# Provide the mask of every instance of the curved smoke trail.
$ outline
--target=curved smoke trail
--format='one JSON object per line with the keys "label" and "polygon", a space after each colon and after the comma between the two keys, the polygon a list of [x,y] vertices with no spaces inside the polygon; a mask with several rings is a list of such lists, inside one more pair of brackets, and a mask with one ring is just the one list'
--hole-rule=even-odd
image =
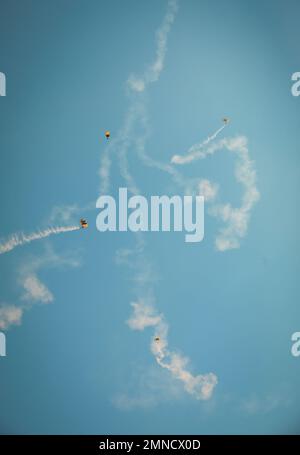
{"label": "curved smoke trail", "polygon": [[224,251],[239,248],[240,244],[240,239],[246,235],[252,209],[259,199],[260,195],[257,186],[257,181],[254,163],[250,158],[247,142],[247,138],[243,136],[239,136],[232,138],[224,138],[212,144],[206,141],[201,144],[196,144],[190,148],[188,154],[183,156],[174,155],[171,162],[181,165],[190,163],[195,160],[204,159],[215,154],[225,149],[232,153],[235,158],[235,177],[237,182],[241,184],[244,190],[240,207],[234,207],[229,203],[219,203],[215,202],[218,190],[218,186],[206,179],[199,182],[199,188],[200,192],[211,204],[210,214],[218,218],[225,223],[225,227],[221,228],[215,240],[215,246],[218,251]]}

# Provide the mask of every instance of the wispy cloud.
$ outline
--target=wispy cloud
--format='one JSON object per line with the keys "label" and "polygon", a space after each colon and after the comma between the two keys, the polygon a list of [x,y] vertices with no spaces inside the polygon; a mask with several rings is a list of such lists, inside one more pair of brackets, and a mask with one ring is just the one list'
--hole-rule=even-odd
{"label": "wispy cloud", "polygon": [[43,254],[36,256],[27,257],[26,261],[19,267],[17,284],[21,289],[21,293],[19,298],[20,304],[8,304],[0,303],[0,329],[7,330],[15,325],[20,325],[25,311],[29,311],[33,306],[39,303],[46,304],[50,303],[54,301],[54,295],[42,281],[38,275],[41,270],[45,268],[54,268],[56,269],[68,267],[77,267],[81,264],[77,252],[57,254],[50,245],[47,245]]}
{"label": "wispy cloud", "polygon": [[288,408],[291,404],[291,400],[288,393],[284,390],[281,390],[276,393],[269,393],[263,397],[259,397],[255,394],[252,394],[249,398],[245,399],[241,402],[241,409],[248,414],[253,415],[262,415],[271,413],[276,410],[280,408]]}
{"label": "wispy cloud", "polygon": [[19,269],[19,283],[24,290],[21,299],[32,304],[39,302],[44,303],[49,303],[53,301],[54,297],[52,293],[40,279],[37,274],[44,268],[53,268],[58,269],[64,267],[68,267],[75,268],[80,266],[80,261],[77,256],[79,254],[73,252],[70,254],[57,254],[50,245],[47,245],[43,254],[28,258]]}
{"label": "wispy cloud", "polygon": [[144,391],[138,395],[131,395],[123,393],[116,395],[112,401],[115,407],[124,411],[129,411],[133,409],[141,408],[142,409],[146,409],[154,407],[157,403],[157,398],[153,394],[149,394],[149,391]]}
{"label": "wispy cloud", "polygon": [[127,385],[124,385],[124,391],[115,395],[112,401],[114,406],[120,410],[129,412],[136,409],[151,409],[162,403],[176,400],[177,401],[183,399],[184,396],[181,384],[177,381],[163,369],[159,368],[155,365],[147,366],[142,366],[133,362],[130,369],[131,374]]}
{"label": "wispy cloud", "polygon": [[93,201],[81,206],[77,204],[59,205],[54,206],[51,211],[49,216],[47,218],[46,223],[47,225],[64,224],[73,224],[75,218],[77,218],[79,222],[79,218],[85,217],[85,212],[87,212],[95,209],[95,202]]}

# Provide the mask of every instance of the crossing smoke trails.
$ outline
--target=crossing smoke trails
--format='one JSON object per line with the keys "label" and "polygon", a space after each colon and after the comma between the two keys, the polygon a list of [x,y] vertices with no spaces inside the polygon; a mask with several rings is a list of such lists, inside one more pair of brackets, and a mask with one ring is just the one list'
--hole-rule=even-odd
{"label": "crossing smoke trails", "polygon": [[78,226],[67,226],[65,227],[52,227],[30,234],[26,235],[22,233],[18,234],[14,234],[7,240],[1,243],[0,244],[0,254],[6,253],[18,247],[36,240],[42,239],[48,237],[52,235],[69,232],[78,230],[81,228]]}
{"label": "crossing smoke trails", "polygon": [[[139,190],[133,177],[130,172],[127,155],[131,145],[141,160],[147,165],[169,173],[173,179],[179,186],[186,187],[186,181],[172,165],[161,163],[150,158],[145,151],[145,145],[148,135],[148,122],[144,94],[149,84],[157,81],[163,68],[167,47],[167,37],[175,18],[178,7],[177,1],[171,0],[168,4],[168,9],[162,24],[156,34],[156,58],[153,64],[149,67],[141,78],[131,75],[127,82],[130,92],[131,105],[125,117],[124,124],[116,138],[104,151],[99,172],[101,179],[100,191],[103,195],[110,187],[110,171],[112,163],[112,154],[116,153],[121,176],[123,177],[129,190],[134,194],[138,194]],[[210,399],[218,378],[212,373],[194,376],[187,370],[188,359],[176,352],[169,351],[167,338],[168,326],[163,315],[156,315],[153,285],[154,279],[151,273],[151,265],[145,257],[145,251],[146,243],[141,233],[135,233],[136,245],[134,249],[118,252],[118,263],[124,263],[134,271],[135,292],[137,296],[137,301],[132,303],[133,313],[127,323],[132,330],[143,330],[147,327],[153,327],[155,331],[154,335],[160,334],[160,342],[154,344],[154,336],[152,337],[151,350],[158,364],[163,368],[168,370],[174,378],[182,382],[186,391],[199,399]],[[143,127],[143,134],[134,134],[135,128],[139,125]]]}
{"label": "crossing smoke trails", "polygon": [[[131,106],[126,114],[123,126],[114,140],[113,138],[105,149],[101,159],[101,163],[99,171],[100,181],[100,194],[104,194],[108,192],[110,185],[110,170],[112,163],[112,157],[115,152],[118,151],[121,175],[128,181],[130,181],[130,174],[125,175],[128,168],[127,157],[127,151],[132,142],[133,131],[138,122],[145,120],[144,111],[144,106],[145,100],[142,93],[146,91],[148,85],[157,81],[164,67],[164,62],[167,50],[167,38],[173,23],[175,19],[178,8],[178,4],[177,0],[169,0],[166,13],[161,26],[156,33],[156,57],[154,61],[146,70],[142,77],[131,74],[127,82],[130,94],[136,96],[131,99]],[[135,194],[139,191],[132,181],[129,189]],[[173,171],[178,174],[176,170]]]}

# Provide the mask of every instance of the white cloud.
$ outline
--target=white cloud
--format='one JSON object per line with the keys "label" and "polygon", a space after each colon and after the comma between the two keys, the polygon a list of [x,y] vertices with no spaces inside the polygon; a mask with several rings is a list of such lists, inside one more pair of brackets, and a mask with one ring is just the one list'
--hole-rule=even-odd
{"label": "white cloud", "polygon": [[23,286],[26,291],[22,297],[23,300],[36,302],[36,301],[44,303],[48,303],[53,302],[54,298],[52,294],[49,290],[38,278],[35,274],[29,274],[24,278],[23,282]]}
{"label": "white cloud", "polygon": [[80,260],[74,255],[73,251],[71,255],[67,254],[57,254],[50,245],[47,245],[44,254],[39,256],[31,257],[20,267],[19,274],[19,282],[25,292],[23,294],[21,299],[33,303],[41,302],[42,303],[49,303],[54,300],[54,296],[44,283],[40,279],[38,276],[38,272],[42,269],[47,268],[70,267],[75,268],[80,266]]}
{"label": "white cloud", "polygon": [[23,314],[23,309],[14,305],[2,304],[0,304],[0,329],[5,330],[9,329],[12,325],[20,325],[21,323],[22,318]]}
{"label": "white cloud", "polygon": [[20,306],[9,304],[0,304],[0,329],[4,330],[13,325],[20,325],[22,321],[22,317],[25,310],[31,309],[33,305],[40,302],[46,304],[51,302],[54,300],[54,296],[44,283],[43,284],[36,274],[44,267],[63,267],[67,266],[72,267],[77,267],[80,265],[80,261],[74,257],[74,252],[70,255],[59,255],[48,245],[44,255],[31,257],[21,266],[18,272],[19,274],[18,284],[22,287],[23,292],[20,298],[23,302]]}
{"label": "white cloud", "polygon": [[131,305],[133,308],[133,313],[127,323],[131,329],[136,330],[143,330],[147,327],[155,326],[161,322],[161,316],[156,314],[156,313],[152,306],[148,303],[146,303],[141,299],[140,301],[131,303]]}

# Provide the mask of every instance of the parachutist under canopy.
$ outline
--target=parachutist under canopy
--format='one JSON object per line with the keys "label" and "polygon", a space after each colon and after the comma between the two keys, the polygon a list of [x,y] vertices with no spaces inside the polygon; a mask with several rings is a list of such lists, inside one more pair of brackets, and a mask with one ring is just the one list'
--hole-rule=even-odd
{"label": "parachutist under canopy", "polygon": [[81,220],[80,218],[80,222],[81,228],[82,228],[84,229],[88,227],[88,224],[86,220],[82,218]]}

